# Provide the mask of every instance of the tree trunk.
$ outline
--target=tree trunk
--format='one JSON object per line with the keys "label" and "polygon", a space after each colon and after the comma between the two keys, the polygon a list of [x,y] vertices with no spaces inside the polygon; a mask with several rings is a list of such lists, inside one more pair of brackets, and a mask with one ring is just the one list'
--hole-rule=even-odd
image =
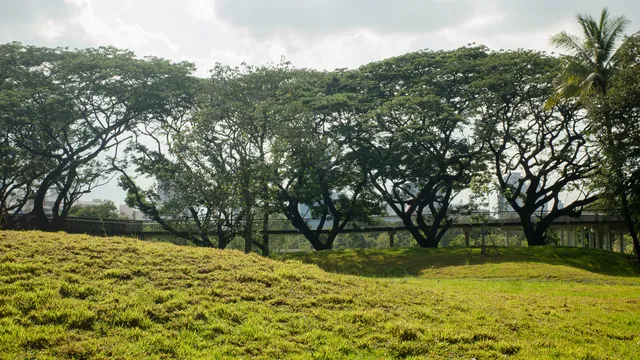
{"label": "tree trunk", "polygon": [[627,194],[623,192],[621,196],[623,211],[623,215],[633,241],[633,245],[638,261],[640,267],[640,242],[638,238],[638,235],[636,231],[634,222],[629,207],[628,200],[626,195]]}
{"label": "tree trunk", "polygon": [[250,253],[252,250],[253,239],[252,236],[252,219],[251,206],[248,204],[246,204],[245,217],[245,232],[244,230],[245,247],[244,249],[245,253]]}
{"label": "tree trunk", "polygon": [[48,190],[48,186],[43,182],[37,191],[34,200],[34,207],[32,211],[34,218],[34,224],[36,229],[45,231],[48,230],[49,225],[49,221],[44,210],[44,201]]}
{"label": "tree trunk", "polygon": [[[403,223],[414,239],[418,244],[422,248],[432,248],[431,244],[427,240],[423,234],[421,234],[417,226],[411,221],[410,217],[406,216],[401,217]],[[435,247],[437,247],[437,243],[436,245]]]}
{"label": "tree trunk", "polygon": [[54,180],[62,174],[66,166],[66,162],[62,164],[58,165],[58,167],[44,178],[38,188],[34,201],[34,207],[32,211],[35,218],[34,221],[36,229],[40,230],[45,231],[49,230],[49,221],[44,210],[44,202],[46,195]]}
{"label": "tree trunk", "polygon": [[317,252],[330,249],[331,247],[321,241],[321,234],[309,228],[309,226],[297,209],[298,203],[288,198],[287,199],[288,205],[281,204],[281,207],[285,215],[296,229],[302,233],[302,234]]}
{"label": "tree trunk", "polygon": [[225,249],[228,244],[226,236],[222,227],[222,224],[218,223],[217,228],[218,245],[218,249],[222,250]]}
{"label": "tree trunk", "polygon": [[546,245],[544,236],[540,236],[540,235],[535,226],[531,220],[530,216],[524,215],[520,215],[522,225],[524,234],[528,244],[528,246],[542,246]]}
{"label": "tree trunk", "polygon": [[268,257],[270,256],[269,237],[268,231],[269,229],[269,213],[265,210],[263,220],[263,256]]}

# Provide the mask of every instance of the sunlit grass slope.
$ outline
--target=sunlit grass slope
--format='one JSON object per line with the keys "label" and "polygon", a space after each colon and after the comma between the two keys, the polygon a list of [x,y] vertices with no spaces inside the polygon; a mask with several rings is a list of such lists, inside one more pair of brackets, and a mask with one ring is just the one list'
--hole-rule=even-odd
{"label": "sunlit grass slope", "polygon": [[[374,277],[400,273],[419,276],[380,278],[335,274],[295,261],[282,262],[230,251],[181,247],[163,243],[149,243],[123,238],[99,238],[62,234],[0,232],[0,358],[12,359],[33,358],[190,358],[194,359],[241,358],[459,358],[463,359],[510,358],[631,359],[640,357],[640,280],[624,258],[609,259],[605,253],[575,253],[572,263],[497,261],[484,265],[472,255],[467,263],[446,265],[445,258],[457,259],[465,254],[434,254],[413,250],[393,250],[376,254],[357,255],[359,271],[346,271]],[[440,265],[408,267],[400,263],[413,256],[434,264],[440,255]],[[332,253],[304,254],[305,261],[323,259],[328,269]],[[508,276],[490,276],[492,267],[505,265],[513,273]],[[333,268],[350,269],[350,259]],[[556,268],[565,271],[565,275],[549,276]],[[355,252],[335,252],[344,259]],[[383,266],[397,269],[378,270]],[[532,276],[540,270],[545,275]]]}
{"label": "sunlit grass slope", "polygon": [[418,276],[424,278],[532,278],[587,281],[592,280],[613,280],[603,274],[618,277],[633,277],[632,281],[638,280],[639,275],[637,259],[633,256],[620,254],[608,251],[570,247],[529,247],[487,248],[487,256],[481,256],[480,249],[452,248],[427,249],[413,247],[407,248],[349,250],[306,253],[292,253],[281,256],[286,259],[295,259],[315,264],[328,271],[356,275],[382,277]]}

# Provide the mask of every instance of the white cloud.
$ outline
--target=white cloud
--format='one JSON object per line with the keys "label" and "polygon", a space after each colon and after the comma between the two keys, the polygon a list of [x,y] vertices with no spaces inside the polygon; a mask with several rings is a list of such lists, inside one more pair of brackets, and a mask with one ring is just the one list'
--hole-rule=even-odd
{"label": "white cloud", "polygon": [[[564,28],[576,33],[575,13],[594,13],[601,11],[602,2],[594,0],[574,1],[543,0],[535,1],[487,0],[232,0],[0,0],[0,42],[19,41],[34,45],[79,47],[110,45],[130,49],[141,55],[156,55],[176,61],[191,61],[197,63],[199,75],[205,76],[215,62],[230,64],[278,62],[283,55],[297,66],[323,69],[352,68],[373,61],[421,49],[451,49],[473,42],[486,45],[493,49],[526,48],[550,50],[549,37]],[[608,0],[607,4],[613,14],[624,14],[633,22],[630,33],[640,29],[640,1]]]}
{"label": "white cloud", "polygon": [[40,31],[40,35],[47,39],[51,40],[60,37],[65,31],[65,27],[59,24],[53,20],[47,20],[41,27]]}
{"label": "white cloud", "polygon": [[[468,0],[317,0],[313,1],[283,0],[50,0],[32,0],[26,1],[0,0],[0,5],[9,12],[0,16],[0,42],[15,41],[53,46],[87,46],[112,45],[130,49],[142,55],[157,55],[178,61],[185,60],[196,61],[202,75],[216,62],[237,64],[243,61],[253,63],[277,62],[283,55],[297,66],[330,69],[356,66],[379,59],[425,48],[453,48],[474,42],[496,48],[529,48],[550,49],[548,37],[563,28],[575,29],[575,12],[596,12],[602,4],[594,0],[579,3],[545,0],[534,3],[505,0],[486,0],[481,2]],[[610,0],[611,12],[626,14],[639,25],[640,5],[618,0]]]}
{"label": "white cloud", "polygon": [[189,0],[187,4],[187,11],[191,17],[197,20],[206,22],[215,21],[215,13],[214,4],[213,0]]}

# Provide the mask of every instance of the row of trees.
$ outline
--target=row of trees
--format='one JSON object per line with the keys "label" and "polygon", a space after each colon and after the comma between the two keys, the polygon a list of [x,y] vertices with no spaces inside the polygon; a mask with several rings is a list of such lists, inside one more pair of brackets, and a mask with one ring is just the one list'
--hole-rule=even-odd
{"label": "row of trees", "polygon": [[[121,187],[127,191],[127,200],[173,234],[184,237],[198,245],[224,248],[237,236],[244,238],[247,252],[256,247],[268,255],[270,242],[266,233],[270,220],[285,218],[318,250],[330,249],[339,233],[352,222],[369,222],[388,207],[399,217],[420,247],[436,247],[457,216],[474,205],[453,205],[464,190],[491,186],[502,194],[520,217],[528,245],[544,245],[550,224],[561,215],[577,216],[606,192],[605,203],[612,209],[622,209],[635,237],[638,209],[636,132],[639,103],[638,37],[628,38],[616,53],[616,45],[624,30],[625,19],[613,19],[604,11],[599,21],[581,16],[585,40],[563,33],[554,38],[555,43],[574,52],[562,58],[525,50],[495,52],[478,45],[450,51],[420,51],[365,65],[357,69],[326,72],[295,68],[285,62],[275,65],[230,67],[217,64],[208,80],[194,77],[192,63],[173,63],[157,58],[139,59],[129,52],[111,48],[76,50],[40,48],[15,43],[0,45],[0,151],[4,160],[0,170],[0,215],[17,211],[30,199],[35,199],[33,214],[40,229],[57,229],[78,197],[100,183],[110,173],[118,173]],[[50,220],[42,207],[44,196],[54,188],[58,197]],[[561,208],[558,201],[564,192],[574,192],[574,200]],[[143,187],[141,178],[153,179],[157,185]],[[509,180],[514,171],[524,174],[517,182]],[[317,228],[309,225],[308,217],[320,220]]]}

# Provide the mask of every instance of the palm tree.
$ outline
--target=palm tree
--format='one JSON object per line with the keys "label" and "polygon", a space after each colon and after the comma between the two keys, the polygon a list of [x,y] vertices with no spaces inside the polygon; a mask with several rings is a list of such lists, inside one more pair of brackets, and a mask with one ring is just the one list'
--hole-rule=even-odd
{"label": "palm tree", "polygon": [[602,112],[595,122],[591,118],[593,132],[603,151],[604,156],[602,160],[609,165],[602,168],[603,186],[613,198],[619,201],[622,213],[632,238],[636,253],[640,264],[640,241],[630,206],[629,186],[625,186],[628,181],[628,176],[623,169],[626,156],[626,149],[624,143],[619,141],[614,132],[617,119],[606,105],[605,101],[610,81],[616,69],[616,58],[619,43],[626,29],[630,22],[623,16],[612,18],[608,10],[604,7],[598,20],[591,16],[579,14],[577,18],[583,33],[583,38],[568,33],[564,31],[552,37],[551,41],[554,46],[568,51],[570,56],[566,58],[566,66],[558,81],[557,91],[547,103],[547,107],[552,107],[562,98],[577,98],[584,103],[588,95],[600,95],[594,103],[598,104],[595,108]]}
{"label": "palm tree", "polygon": [[554,46],[569,52],[565,70],[559,79],[557,93],[551,101],[555,103],[559,98],[571,98],[578,97],[583,98],[587,95],[595,93],[606,94],[608,82],[611,76],[618,44],[630,22],[623,16],[612,18],[607,8],[603,8],[600,17],[596,19],[590,15],[578,14],[577,20],[582,29],[583,38],[563,31],[552,37],[551,41]]}

